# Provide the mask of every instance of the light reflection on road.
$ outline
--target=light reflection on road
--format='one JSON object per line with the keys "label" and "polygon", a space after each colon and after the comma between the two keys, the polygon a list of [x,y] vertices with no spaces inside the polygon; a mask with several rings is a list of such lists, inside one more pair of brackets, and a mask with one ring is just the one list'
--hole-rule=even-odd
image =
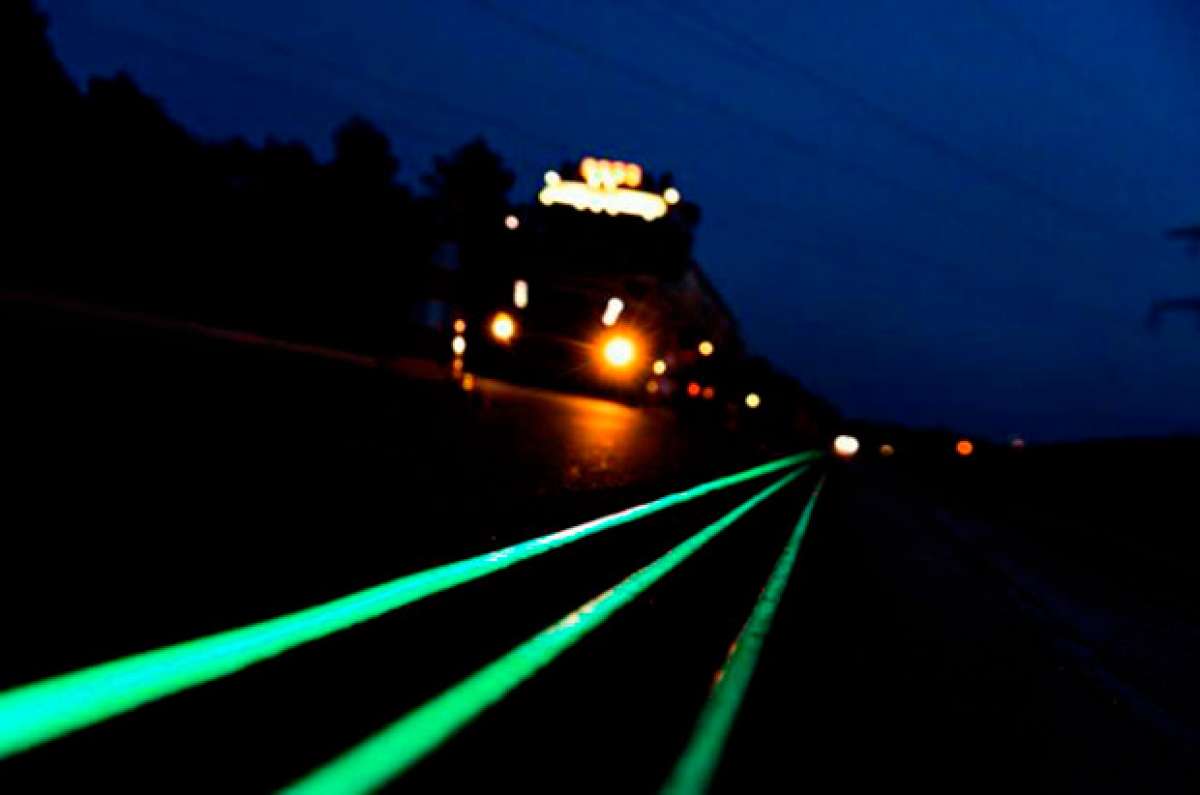
{"label": "light reflection on road", "polygon": [[513,455],[512,468],[529,473],[548,467],[546,487],[589,488],[623,485],[662,473],[668,464],[665,458],[681,447],[682,440],[673,414],[664,409],[636,407],[601,398],[564,394],[542,389],[518,386],[491,379],[479,379],[477,383],[482,399],[480,420],[488,431],[504,435],[509,441],[501,447]]}

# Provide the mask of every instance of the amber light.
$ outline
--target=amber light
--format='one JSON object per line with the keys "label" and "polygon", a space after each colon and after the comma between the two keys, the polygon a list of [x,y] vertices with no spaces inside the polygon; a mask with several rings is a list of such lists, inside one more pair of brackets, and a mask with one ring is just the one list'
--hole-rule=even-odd
{"label": "amber light", "polygon": [[498,312],[493,319],[490,328],[493,338],[502,343],[508,343],[515,337],[517,329],[516,322],[512,316],[505,312]]}
{"label": "amber light", "polygon": [[617,335],[612,337],[604,344],[603,351],[605,362],[609,365],[616,368],[625,368],[632,363],[636,355],[636,347],[631,339],[623,335]]}

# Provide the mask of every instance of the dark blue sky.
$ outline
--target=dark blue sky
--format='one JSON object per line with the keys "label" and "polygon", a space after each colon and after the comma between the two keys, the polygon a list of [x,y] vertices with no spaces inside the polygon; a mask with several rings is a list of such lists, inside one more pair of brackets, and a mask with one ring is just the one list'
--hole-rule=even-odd
{"label": "dark blue sky", "polygon": [[545,167],[586,153],[626,159],[675,173],[682,190],[706,210],[696,254],[740,315],[749,343],[853,415],[954,427],[996,437],[1019,432],[1034,440],[1200,430],[1200,334],[1191,320],[1175,317],[1155,336],[1142,326],[1151,299],[1200,291],[1200,265],[1161,237],[1163,228],[1200,219],[1200,8],[1185,0],[885,0],[781,2],[537,2],[284,0],[45,0],[58,52],[76,78],[127,69],[180,120],[204,137],[297,138],[328,156],[330,130],[354,111],[373,118],[392,135],[409,183],[431,160],[480,132],[508,157],[521,178],[514,198],[531,198]]}

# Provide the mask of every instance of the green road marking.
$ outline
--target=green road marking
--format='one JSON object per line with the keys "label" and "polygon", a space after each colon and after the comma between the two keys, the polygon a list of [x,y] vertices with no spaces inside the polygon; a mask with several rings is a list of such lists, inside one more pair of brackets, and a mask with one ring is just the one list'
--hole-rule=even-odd
{"label": "green road marking", "polygon": [[812,451],[789,456],[736,473],[582,524],[481,555],[417,572],[325,603],[265,621],[133,655],[0,692],[0,760],[7,757],[151,702],[233,673],[311,641],[317,640],[459,585],[496,573],[513,565],[613,527],[623,525],[725,488],[815,459],[822,454]]}
{"label": "green road marking", "polygon": [[716,676],[710,695],[699,716],[693,734],[661,792],[671,795],[700,795],[707,791],[722,755],[726,741],[748,688],[764,643],[787,585],[824,480],[816,487],[771,573],[748,619],[732,645],[726,660]]}
{"label": "green road marking", "polygon": [[288,787],[285,792],[295,795],[340,795],[373,791],[413,766],[488,708],[499,701],[675,568],[757,505],[798,477],[803,470],[797,470],[778,480],[646,566],[518,646]]}

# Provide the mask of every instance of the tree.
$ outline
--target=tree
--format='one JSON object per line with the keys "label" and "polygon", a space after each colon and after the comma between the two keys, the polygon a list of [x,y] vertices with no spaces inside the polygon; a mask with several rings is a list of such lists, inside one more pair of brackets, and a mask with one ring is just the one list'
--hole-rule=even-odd
{"label": "tree", "polygon": [[1195,256],[1200,256],[1200,224],[1176,228],[1167,231],[1167,238],[1185,241],[1188,246],[1191,253]]}
{"label": "tree", "polygon": [[[1166,299],[1157,301],[1152,304],[1146,323],[1153,329],[1157,328],[1161,323],[1163,316],[1170,312],[1190,312],[1196,314],[1198,323],[1200,322],[1200,296],[1193,297]],[[1200,258],[1200,224],[1181,227],[1168,230],[1166,234],[1168,238],[1184,241],[1192,255]]]}
{"label": "tree", "polygon": [[395,187],[395,179],[399,169],[399,161],[392,153],[390,140],[374,124],[362,117],[356,115],[341,125],[334,133],[335,156],[332,165],[333,175],[345,184],[362,190],[373,191],[383,191]]}
{"label": "tree", "polygon": [[446,158],[435,158],[433,171],[420,179],[430,192],[440,231],[445,238],[458,243],[460,259],[467,269],[479,269],[502,258],[505,247],[503,220],[510,208],[508,195],[515,182],[515,176],[504,164],[502,158],[481,138],[476,138]]}
{"label": "tree", "polygon": [[[47,35],[47,18],[37,10],[34,0],[8,0],[0,5],[0,50],[5,54],[0,86],[3,92],[3,118],[0,122],[0,138],[5,150],[5,188],[9,198],[4,214],[9,249],[16,252],[24,246],[37,246],[60,251],[63,239],[63,223],[77,200],[69,191],[83,161],[76,149],[81,111],[81,94],[59,62]],[[31,286],[48,257],[12,256],[4,267],[11,285]]]}
{"label": "tree", "polygon": [[0,8],[0,45],[5,53],[7,64],[3,78],[6,113],[5,127],[12,132],[27,125],[46,130],[59,129],[63,116],[72,112],[79,99],[79,91],[66,73],[56,56],[47,35],[48,22],[45,16],[38,11],[33,0],[7,0]]}

